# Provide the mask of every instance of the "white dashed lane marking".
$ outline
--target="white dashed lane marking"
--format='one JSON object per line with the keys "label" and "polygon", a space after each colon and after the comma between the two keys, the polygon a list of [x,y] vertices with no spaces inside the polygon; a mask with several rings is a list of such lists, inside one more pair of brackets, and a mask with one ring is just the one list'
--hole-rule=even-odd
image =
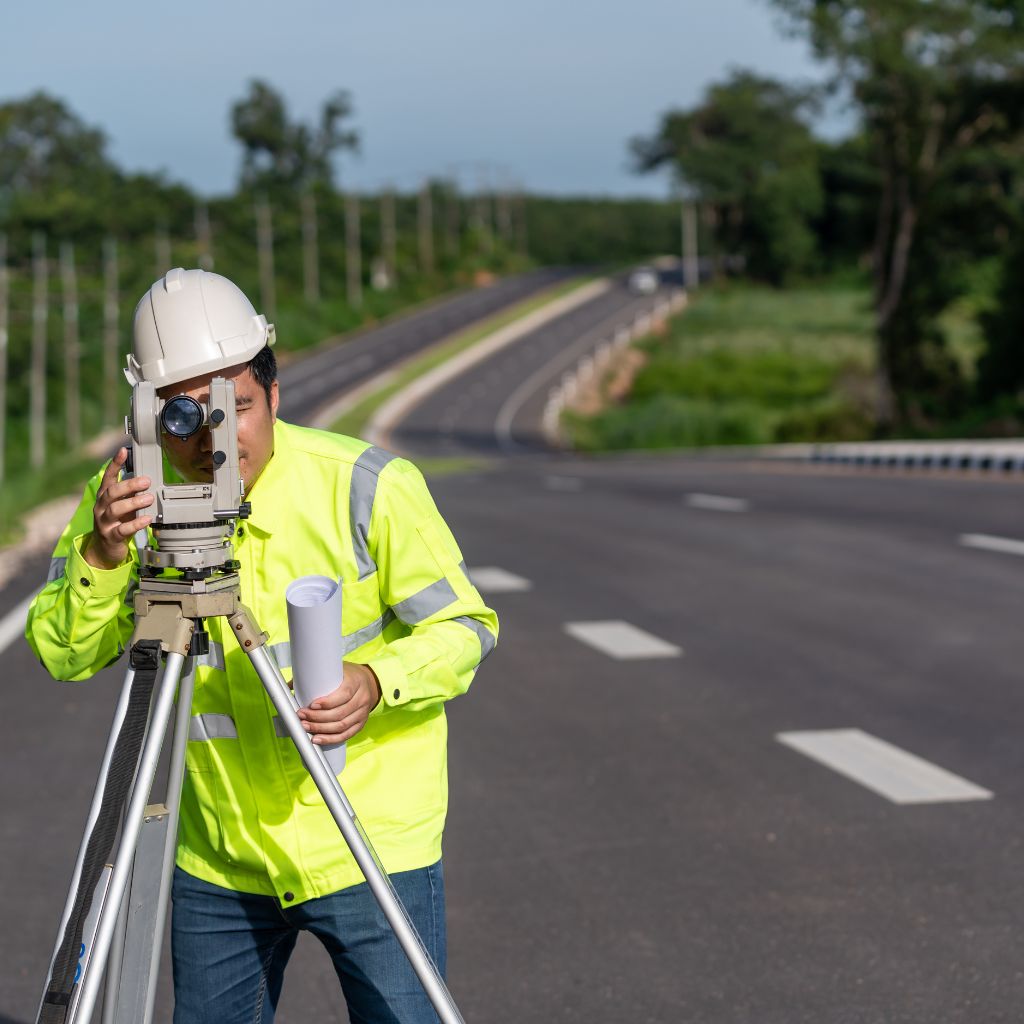
{"label": "white dashed lane marking", "polygon": [[681,648],[665,641],[627,622],[619,620],[566,623],[564,628],[568,634],[583,643],[617,660],[680,657],[683,652]]}
{"label": "white dashed lane marking", "polygon": [[579,478],[563,476],[550,475],[545,477],[544,482],[547,489],[560,492],[580,492],[583,488],[583,480]]}
{"label": "white dashed lane marking", "polygon": [[530,581],[520,576],[498,567],[481,567],[468,569],[470,579],[481,593],[501,593],[520,592],[530,590],[532,586]]}
{"label": "white dashed lane marking", "polygon": [[1024,541],[1010,538],[984,534],[970,534],[960,534],[959,543],[963,546],[979,549],[1017,555],[1024,555]]}
{"label": "white dashed lane marking", "polygon": [[733,497],[699,493],[691,493],[686,496],[686,504],[693,508],[715,511],[734,512],[743,512],[749,509],[749,502],[745,499]]}
{"label": "white dashed lane marking", "polygon": [[26,598],[0,619],[0,656],[17,639],[24,634],[28,609],[35,595],[33,594]]}
{"label": "white dashed lane marking", "polygon": [[993,793],[898,747],[858,729],[832,729],[834,730],[788,732],[776,735],[778,741],[897,804],[919,804],[992,799]]}

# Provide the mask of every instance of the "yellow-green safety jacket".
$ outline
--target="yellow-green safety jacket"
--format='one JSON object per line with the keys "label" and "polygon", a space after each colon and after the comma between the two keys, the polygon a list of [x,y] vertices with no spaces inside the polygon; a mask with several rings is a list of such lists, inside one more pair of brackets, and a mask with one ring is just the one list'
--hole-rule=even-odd
{"label": "yellow-green safety jacket", "polygon": [[[388,873],[424,867],[438,860],[448,800],[445,701],[465,691],[497,639],[497,619],[469,580],[458,546],[439,513],[418,470],[411,463],[363,441],[277,422],[274,428],[274,454],[249,493],[252,515],[240,524],[234,540],[243,602],[270,637],[269,648],[288,679],[290,666],[285,589],[296,578],[313,573],[343,580],[342,631],[346,660],[369,665],[379,678],[383,696],[362,730],[349,741],[342,783]],[[176,863],[192,875],[233,890],[274,895],[287,906],[362,882],[362,876],[248,660],[218,618],[207,622],[211,650],[197,661]],[[92,567],[82,556],[82,541],[88,532],[102,471],[93,478],[55,549],[49,581],[31,605],[25,635],[49,673],[63,680],[84,680],[118,659],[131,639],[138,558],[135,548],[124,565],[107,571]]]}

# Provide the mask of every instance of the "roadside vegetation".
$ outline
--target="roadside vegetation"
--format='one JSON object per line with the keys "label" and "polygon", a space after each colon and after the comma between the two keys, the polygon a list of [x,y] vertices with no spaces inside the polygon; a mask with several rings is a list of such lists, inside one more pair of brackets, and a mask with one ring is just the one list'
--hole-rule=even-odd
{"label": "roadside vegetation", "polygon": [[625,395],[615,396],[611,390],[622,386],[613,369],[604,383],[603,408],[593,416],[568,415],[566,422],[573,445],[584,450],[685,447],[864,438],[871,434],[874,366],[868,291],[854,285],[806,286],[781,291],[765,286],[737,283],[702,290],[688,309],[668,323],[666,330],[638,343],[639,365]]}

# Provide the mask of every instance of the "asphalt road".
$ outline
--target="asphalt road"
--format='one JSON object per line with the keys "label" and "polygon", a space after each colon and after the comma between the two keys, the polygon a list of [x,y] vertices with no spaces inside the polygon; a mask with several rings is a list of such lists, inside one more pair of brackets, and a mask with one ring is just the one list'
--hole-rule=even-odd
{"label": "asphalt road", "polygon": [[301,422],[309,418],[316,409],[344,392],[357,386],[388,367],[469,325],[494,314],[570,276],[573,271],[561,268],[545,268],[497,281],[491,286],[470,290],[454,297],[438,301],[409,314],[397,316],[389,322],[369,330],[340,347],[328,343],[319,351],[290,363],[281,370],[281,414],[283,419]]}
{"label": "asphalt road", "polygon": [[[449,705],[451,806],[445,849],[451,987],[468,1022],[706,1022],[710,1024],[993,1024],[1024,1019],[1020,929],[1024,898],[1018,861],[1024,839],[1024,699],[1019,683],[1022,558],[963,546],[965,533],[1024,539],[1020,518],[1022,484],[1011,480],[653,458],[583,459],[528,451],[502,459],[493,426],[503,402],[571,342],[556,320],[533,356],[510,360],[444,430],[439,422],[460,389],[423,404],[394,439],[423,455],[481,450],[495,456],[487,469],[432,480],[432,489],[478,579],[500,587],[499,568],[521,589],[488,593],[501,618],[502,639],[468,694]],[[0,1024],[31,1020],[121,673],[109,670],[87,685],[53,684],[19,643],[6,652],[0,762],[6,782],[0,838],[6,897],[0,910]],[[901,805],[782,744],[780,732],[859,729],[991,792],[991,799]],[[326,957],[313,942],[300,942],[287,976],[279,1022],[345,1019]],[[622,621],[678,651],[672,656],[617,660],[577,638],[580,625]],[[534,418],[525,410],[513,437],[529,444]],[[579,338],[619,312],[594,309]],[[158,1020],[169,1021],[168,976],[164,972]],[[461,393],[489,379],[485,366]],[[16,599],[0,591],[0,613]]]}
{"label": "asphalt road", "polygon": [[574,309],[497,353],[440,389],[410,411],[390,437],[392,445],[401,451],[439,456],[508,455],[543,450],[540,423],[548,393],[566,371],[573,370],[581,357],[596,349],[601,342],[612,338],[618,328],[630,325],[638,314],[649,311],[664,301],[668,293],[639,297],[630,292],[622,280],[616,280],[611,288],[596,299]]}

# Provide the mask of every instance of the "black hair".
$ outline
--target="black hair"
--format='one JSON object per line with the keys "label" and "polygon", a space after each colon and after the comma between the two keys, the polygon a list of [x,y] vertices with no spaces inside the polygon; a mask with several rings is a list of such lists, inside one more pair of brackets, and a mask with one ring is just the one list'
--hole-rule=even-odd
{"label": "black hair", "polygon": [[278,373],[276,357],[270,345],[265,345],[247,365],[252,376],[263,389],[269,406],[271,401],[271,391],[273,382],[277,379]]}

